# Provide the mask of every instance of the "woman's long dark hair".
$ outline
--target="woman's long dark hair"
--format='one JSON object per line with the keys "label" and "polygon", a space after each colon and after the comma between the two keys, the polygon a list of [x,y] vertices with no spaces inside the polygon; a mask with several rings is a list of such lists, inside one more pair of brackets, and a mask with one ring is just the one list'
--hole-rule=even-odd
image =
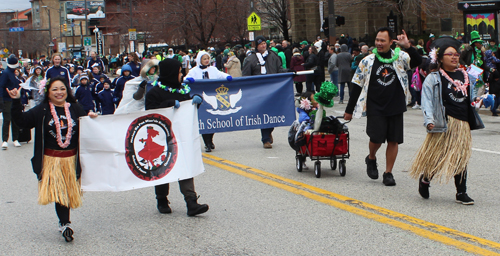
{"label": "woman's long dark hair", "polygon": [[50,102],[49,101],[48,93],[50,89],[54,82],[58,81],[62,82],[65,86],[66,87],[67,95],[66,102],[72,103],[76,103],[76,99],[73,95],[71,89],[67,83],[65,78],[61,77],[57,77],[55,78],[51,78],[49,82],[46,84],[45,89],[45,93],[43,102],[46,103]]}

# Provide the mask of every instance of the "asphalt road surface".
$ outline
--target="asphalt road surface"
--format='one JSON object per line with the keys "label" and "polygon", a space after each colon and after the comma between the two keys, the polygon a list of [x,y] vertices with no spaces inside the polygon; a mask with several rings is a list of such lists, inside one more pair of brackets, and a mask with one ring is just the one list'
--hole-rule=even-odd
{"label": "asphalt road surface", "polygon": [[[70,212],[76,240],[67,244],[57,230],[57,219],[53,205],[42,206],[37,204],[37,183],[30,164],[33,148],[32,142],[16,149],[11,143],[9,149],[0,153],[0,255],[467,255],[471,254],[495,255],[500,253],[499,191],[500,141],[500,119],[483,110],[482,117],[487,129],[473,131],[473,151],[469,166],[468,193],[477,202],[472,207],[455,203],[455,190],[453,181],[447,184],[431,184],[429,200],[422,199],[417,192],[418,182],[410,178],[407,171],[412,159],[425,137],[421,111],[409,109],[405,114],[405,142],[400,147],[394,171],[396,187],[385,187],[381,178],[372,181],[366,174],[364,159],[368,153],[368,138],[365,132],[366,119],[355,119],[349,124],[351,157],[346,161],[347,175],[342,178],[337,170],[330,170],[329,161],[322,161],[322,178],[315,178],[312,163],[308,160],[309,169],[299,173],[295,167],[295,153],[289,146],[287,140],[288,127],[275,128],[273,149],[263,149],[259,130],[215,134],[216,151],[204,155],[206,172],[195,178],[196,189],[200,197],[199,202],[209,204],[211,210],[197,217],[189,217],[177,184],[172,184],[169,199],[174,213],[163,215],[157,212],[153,187],[124,192],[88,192],[84,194],[83,206]],[[385,144],[377,154],[380,173],[385,170]],[[336,105],[326,112],[330,115],[342,115],[345,105]]]}

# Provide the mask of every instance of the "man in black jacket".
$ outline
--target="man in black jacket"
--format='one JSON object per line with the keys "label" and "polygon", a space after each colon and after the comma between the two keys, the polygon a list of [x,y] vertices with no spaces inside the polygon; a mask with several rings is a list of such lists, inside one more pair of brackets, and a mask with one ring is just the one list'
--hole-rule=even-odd
{"label": "man in black jacket", "polygon": [[[242,75],[245,76],[260,75],[280,73],[287,72],[287,70],[282,68],[281,58],[273,51],[267,49],[267,45],[266,40],[264,36],[258,36],[255,38],[256,46],[256,52],[252,52],[247,58],[244,63],[242,70]],[[267,128],[265,129],[261,129],[262,141],[264,148],[268,149],[272,148],[273,139],[272,134],[273,128]]]}

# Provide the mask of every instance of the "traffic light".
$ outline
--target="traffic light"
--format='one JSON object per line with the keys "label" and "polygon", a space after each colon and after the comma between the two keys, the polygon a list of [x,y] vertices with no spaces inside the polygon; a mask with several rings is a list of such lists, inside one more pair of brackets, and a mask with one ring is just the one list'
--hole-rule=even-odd
{"label": "traffic light", "polygon": [[343,16],[337,16],[336,19],[336,25],[341,26],[341,25],[345,25],[345,17]]}
{"label": "traffic light", "polygon": [[64,31],[67,31],[67,24],[65,23],[64,25],[63,23]]}

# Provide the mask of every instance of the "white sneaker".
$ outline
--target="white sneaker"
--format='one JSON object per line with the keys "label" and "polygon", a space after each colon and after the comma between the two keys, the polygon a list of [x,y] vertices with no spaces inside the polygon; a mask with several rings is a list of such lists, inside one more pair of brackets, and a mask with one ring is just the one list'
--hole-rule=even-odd
{"label": "white sneaker", "polygon": [[2,149],[4,150],[8,149],[8,142],[3,142],[2,145]]}
{"label": "white sneaker", "polygon": [[411,108],[414,109],[420,109],[420,107],[416,102],[415,105]]}
{"label": "white sneaker", "polygon": [[306,165],[304,161],[303,165],[303,169],[308,169],[307,165]]}
{"label": "white sneaker", "polygon": [[21,144],[17,141],[19,140],[15,140],[13,143],[15,147],[21,147]]}

